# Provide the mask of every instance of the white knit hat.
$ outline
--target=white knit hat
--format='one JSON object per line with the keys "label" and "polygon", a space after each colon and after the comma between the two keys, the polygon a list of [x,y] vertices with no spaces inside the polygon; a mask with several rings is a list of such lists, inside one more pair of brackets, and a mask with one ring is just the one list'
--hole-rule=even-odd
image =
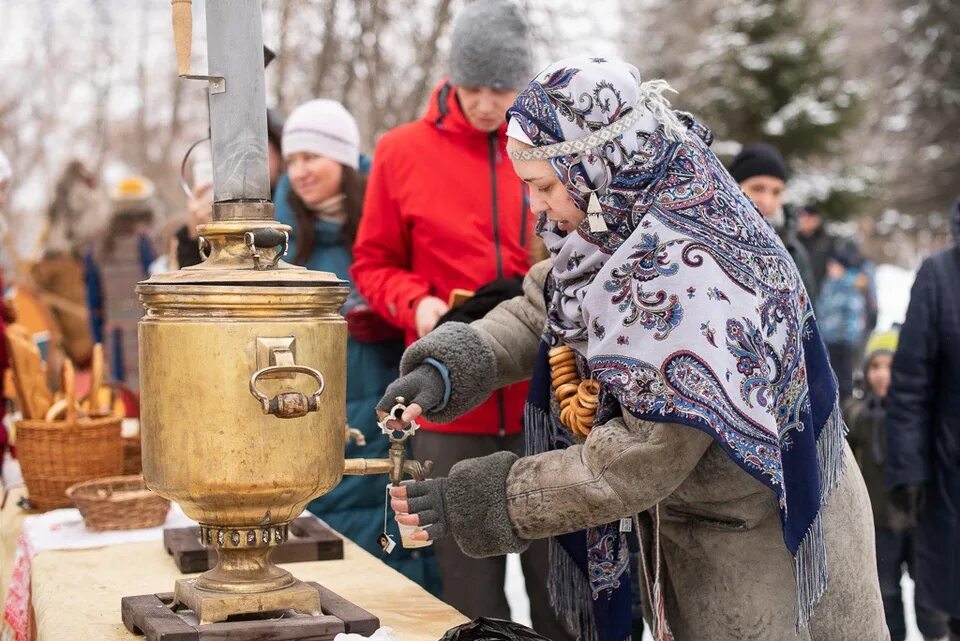
{"label": "white knit hat", "polygon": [[336,161],[355,170],[359,167],[359,134],[356,122],[349,112],[337,101],[322,99],[317,99],[299,106],[291,114],[284,125],[282,139],[282,152],[285,158],[295,153],[302,152],[314,153]]}
{"label": "white knit hat", "polygon": [[7,156],[0,149],[0,184],[12,178],[13,174],[12,167]]}

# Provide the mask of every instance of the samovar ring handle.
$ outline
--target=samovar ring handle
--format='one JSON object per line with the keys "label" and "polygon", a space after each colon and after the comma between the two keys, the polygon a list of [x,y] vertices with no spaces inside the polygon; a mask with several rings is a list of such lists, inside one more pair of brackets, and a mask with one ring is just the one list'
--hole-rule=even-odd
{"label": "samovar ring handle", "polygon": [[[250,378],[250,392],[260,403],[264,413],[273,415],[284,419],[301,417],[318,409],[321,396],[325,386],[323,375],[316,369],[300,365],[276,365],[263,368],[255,372]],[[276,374],[286,373],[293,374],[304,374],[313,377],[319,386],[312,395],[306,395],[300,392],[281,392],[271,400],[257,389],[257,382],[260,377],[267,373]]]}

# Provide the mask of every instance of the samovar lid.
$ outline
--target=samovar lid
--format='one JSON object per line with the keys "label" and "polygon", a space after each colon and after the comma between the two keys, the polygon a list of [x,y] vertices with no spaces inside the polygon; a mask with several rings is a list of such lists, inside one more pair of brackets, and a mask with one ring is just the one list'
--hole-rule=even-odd
{"label": "samovar lid", "polygon": [[331,272],[309,270],[304,267],[289,264],[283,261],[291,227],[272,221],[255,221],[231,220],[214,222],[200,226],[198,239],[202,254],[206,253],[206,259],[199,264],[175,271],[156,274],[147,280],[140,283],[140,287],[153,285],[168,286],[203,285],[234,286],[316,287],[343,287],[348,284]]}
{"label": "samovar lid", "polygon": [[236,285],[298,287],[343,287],[348,284],[331,272],[315,271],[280,261],[275,268],[259,270],[252,267],[210,268],[200,268],[203,264],[170,272],[157,274],[138,284],[143,285]]}

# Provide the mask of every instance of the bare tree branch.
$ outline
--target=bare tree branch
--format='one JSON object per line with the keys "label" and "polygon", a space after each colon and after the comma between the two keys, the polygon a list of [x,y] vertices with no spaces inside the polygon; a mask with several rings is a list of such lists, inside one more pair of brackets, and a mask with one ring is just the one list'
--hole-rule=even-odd
{"label": "bare tree branch", "polygon": [[314,96],[322,95],[325,87],[325,81],[337,56],[340,44],[337,32],[337,21],[339,0],[326,0],[326,8],[322,15],[322,20],[324,33],[321,50],[314,63],[312,87],[312,92]]}

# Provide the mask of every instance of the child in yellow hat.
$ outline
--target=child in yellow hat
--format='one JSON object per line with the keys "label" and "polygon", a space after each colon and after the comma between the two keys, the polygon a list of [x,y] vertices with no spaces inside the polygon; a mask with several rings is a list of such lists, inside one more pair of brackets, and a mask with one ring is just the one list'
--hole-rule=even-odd
{"label": "child in yellow hat", "polygon": [[[848,439],[866,483],[874,514],[878,571],[886,621],[893,641],[903,641],[906,636],[904,608],[900,585],[904,565],[913,573],[913,532],[915,525],[890,500],[884,479],[884,465],[886,457],[886,430],[897,426],[887,426],[885,402],[891,379],[891,368],[899,337],[897,329],[872,334],[867,344],[864,363],[864,388],[862,397],[852,397],[844,403],[844,414],[849,430]],[[947,616],[914,602],[917,624],[925,640],[947,638]]]}

